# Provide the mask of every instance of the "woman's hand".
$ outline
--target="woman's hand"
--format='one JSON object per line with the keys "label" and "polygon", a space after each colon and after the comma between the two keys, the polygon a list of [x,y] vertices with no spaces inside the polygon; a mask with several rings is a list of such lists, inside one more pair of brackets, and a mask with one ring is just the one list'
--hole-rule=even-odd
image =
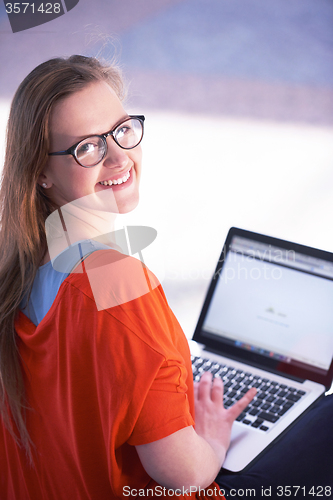
{"label": "woman's hand", "polygon": [[200,382],[194,383],[195,409],[195,429],[198,435],[207,441],[218,455],[222,465],[228,448],[230,444],[230,440],[232,425],[235,420],[242,411],[246,408],[257,392],[254,388],[250,389],[242,398],[226,410],[223,405],[223,383],[221,378],[214,378],[212,381],[212,376],[209,372],[205,372],[202,376]]}
{"label": "woman's hand", "polygon": [[232,425],[237,416],[241,413],[253,398],[256,393],[256,389],[250,389],[243,398],[228,409],[223,408],[223,384],[221,379],[215,379],[212,383],[212,374],[204,373],[199,383],[195,384],[195,403],[196,407],[195,430],[190,425],[162,439],[147,444],[136,446],[137,451],[142,464],[149,476],[153,478],[158,484],[172,489],[198,487],[204,488],[210,485],[217,475],[224,461],[229,444]]}

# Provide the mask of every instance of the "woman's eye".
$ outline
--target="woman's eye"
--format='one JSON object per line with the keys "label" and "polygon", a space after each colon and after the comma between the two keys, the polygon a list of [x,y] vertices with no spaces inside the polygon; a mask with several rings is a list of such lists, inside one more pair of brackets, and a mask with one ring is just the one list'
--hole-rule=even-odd
{"label": "woman's eye", "polygon": [[123,125],[117,130],[117,134],[116,134],[118,138],[119,138],[127,134],[132,131],[132,128],[128,125]]}
{"label": "woman's eye", "polygon": [[79,151],[80,154],[86,154],[94,151],[98,146],[96,143],[90,142],[88,143],[86,143],[80,146]]}
{"label": "woman's eye", "polygon": [[76,153],[78,158],[81,158],[88,155],[95,155],[99,152],[103,145],[102,141],[100,141],[98,137],[95,141],[95,139],[90,139],[86,142],[82,143],[78,148]]}

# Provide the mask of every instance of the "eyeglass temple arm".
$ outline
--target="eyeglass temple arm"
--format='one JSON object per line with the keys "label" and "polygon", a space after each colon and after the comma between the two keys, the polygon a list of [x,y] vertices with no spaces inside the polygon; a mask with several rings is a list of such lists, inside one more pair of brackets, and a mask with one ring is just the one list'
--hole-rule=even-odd
{"label": "eyeglass temple arm", "polygon": [[72,153],[68,150],[64,151],[62,151],[50,153],[48,153],[49,156],[60,155],[68,155]]}
{"label": "eyeglass temple arm", "polygon": [[130,115],[129,118],[135,118],[141,120],[143,123],[145,120],[145,116],[143,115]]}

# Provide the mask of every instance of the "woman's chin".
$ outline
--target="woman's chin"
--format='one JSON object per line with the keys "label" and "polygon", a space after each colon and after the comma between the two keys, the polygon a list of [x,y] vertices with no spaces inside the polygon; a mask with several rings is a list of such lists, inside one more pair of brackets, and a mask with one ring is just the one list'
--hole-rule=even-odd
{"label": "woman's chin", "polygon": [[124,214],[132,212],[138,206],[139,202],[139,195],[134,199],[123,202],[116,200],[118,208],[118,213],[120,214]]}

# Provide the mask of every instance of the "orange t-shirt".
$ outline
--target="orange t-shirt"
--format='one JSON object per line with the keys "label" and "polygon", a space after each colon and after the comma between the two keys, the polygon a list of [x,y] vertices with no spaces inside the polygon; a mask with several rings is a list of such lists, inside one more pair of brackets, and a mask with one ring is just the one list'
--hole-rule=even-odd
{"label": "orange t-shirt", "polygon": [[[34,467],[29,465],[24,454],[0,422],[0,498],[5,500],[107,500],[134,496],[169,497],[167,491],[153,481],[144,470],[134,447],[160,439],[194,423],[192,372],[187,341],[168,305],[162,289],[154,277],[135,259],[122,256],[112,250],[94,252],[85,260],[83,272],[72,273],[62,284],[51,308],[37,327],[20,311],[15,325],[18,336],[28,404],[27,427],[34,445],[33,454]],[[98,302],[99,296],[103,302],[107,296],[112,306],[104,309]],[[148,283],[147,293],[135,295],[135,290],[143,290]],[[184,498],[196,497],[195,493],[184,492]],[[224,498],[218,493],[208,498]],[[211,488],[219,489],[214,483]],[[133,297],[127,302],[125,297]]]}

